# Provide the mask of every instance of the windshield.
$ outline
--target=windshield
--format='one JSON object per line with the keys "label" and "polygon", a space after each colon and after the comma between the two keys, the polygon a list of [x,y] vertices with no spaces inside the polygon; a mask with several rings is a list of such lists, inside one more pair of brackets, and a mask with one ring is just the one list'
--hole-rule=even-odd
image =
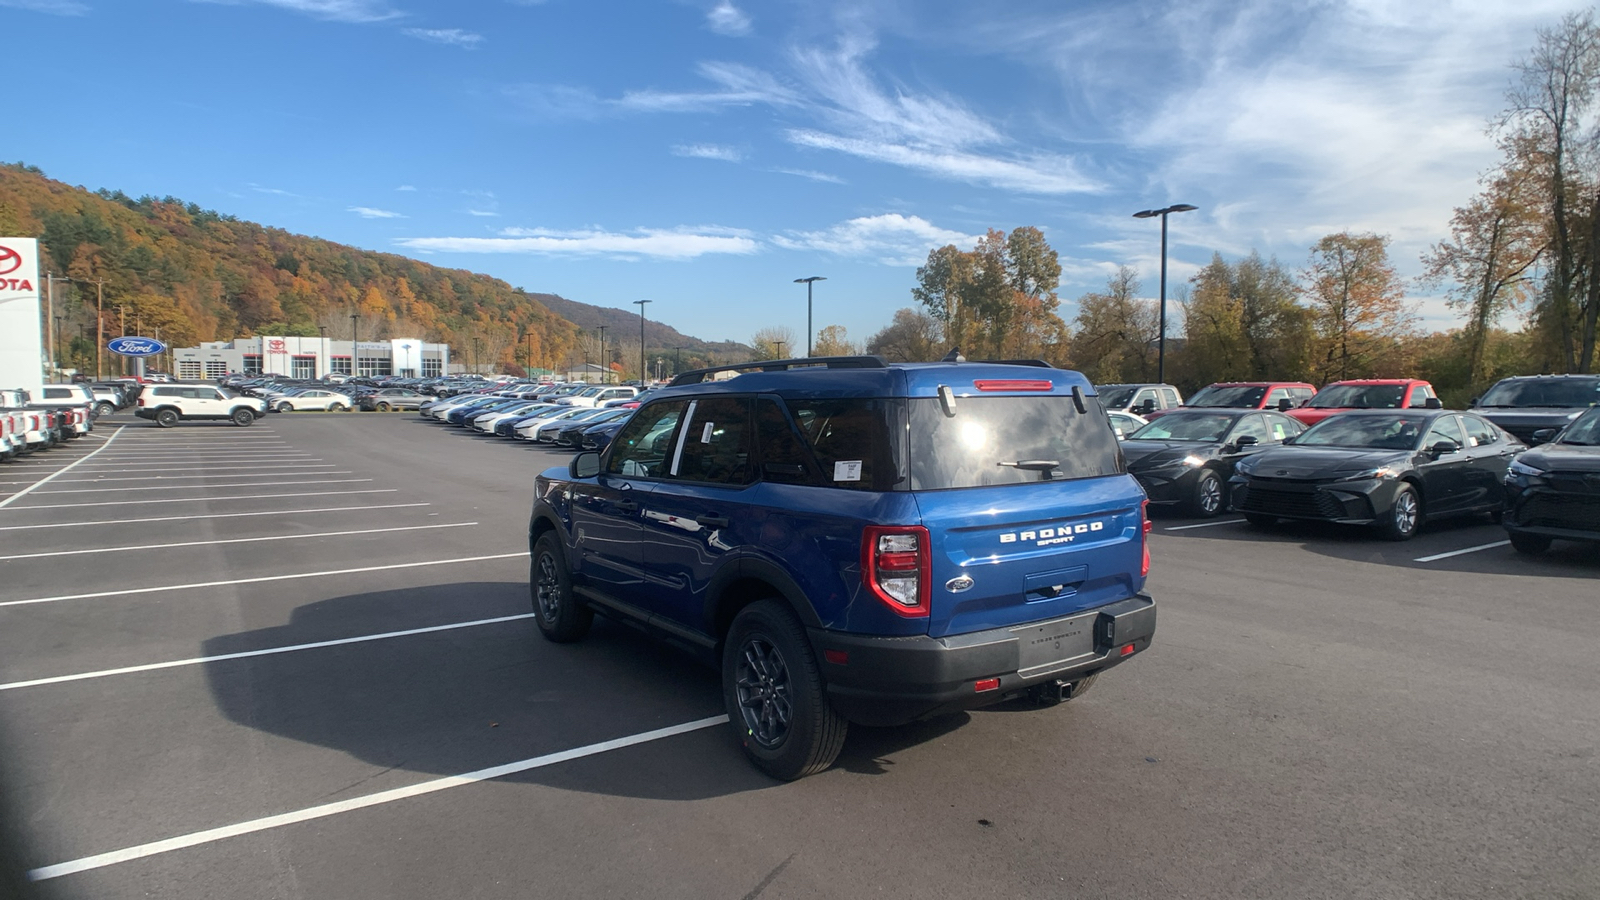
{"label": "windshield", "polygon": [[1400,408],[1406,386],[1391,384],[1367,385],[1347,384],[1330,386],[1321,390],[1305,406],[1316,408]]}
{"label": "windshield", "polygon": [[1236,385],[1238,386],[1214,386],[1205,388],[1190,398],[1184,405],[1189,407],[1212,408],[1258,408],[1267,390],[1264,386]]}
{"label": "windshield", "polygon": [[912,490],[957,488],[1097,477],[1125,472],[1120,448],[1105,414],[1093,398],[1087,398],[1087,412],[1079,414],[1071,398],[1062,396],[960,398],[953,416],[947,416],[937,398],[908,400],[909,416],[907,444]]}
{"label": "windshield", "polygon": [[1126,407],[1138,389],[1134,387],[1119,387],[1113,386],[1103,390],[1100,396],[1100,401],[1104,407],[1112,409]]}
{"label": "windshield", "polygon": [[1425,415],[1392,415],[1348,415],[1329,418],[1313,426],[1293,440],[1294,445],[1329,446],[1376,449],[1407,450],[1415,449],[1429,421]]}
{"label": "windshield", "polygon": [[1591,407],[1600,401],[1600,377],[1594,378],[1568,378],[1541,380],[1503,381],[1491,388],[1479,401],[1479,407],[1520,407],[1575,408]]}
{"label": "windshield", "polygon": [[1226,415],[1198,413],[1192,414],[1170,413],[1151,422],[1130,436],[1127,440],[1166,440],[1204,442],[1221,442],[1236,418]]}
{"label": "windshield", "polygon": [[1595,408],[1581,415],[1568,426],[1562,434],[1559,443],[1579,445],[1600,445],[1600,408]]}

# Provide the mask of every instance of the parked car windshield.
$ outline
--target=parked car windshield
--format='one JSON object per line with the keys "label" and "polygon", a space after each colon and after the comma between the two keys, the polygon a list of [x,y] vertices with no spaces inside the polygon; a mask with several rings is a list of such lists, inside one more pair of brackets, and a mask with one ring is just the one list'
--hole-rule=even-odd
{"label": "parked car windshield", "polygon": [[1600,408],[1594,408],[1580,416],[1569,425],[1562,434],[1559,443],[1591,446],[1600,445]]}
{"label": "parked car windshield", "polygon": [[1184,405],[1189,407],[1208,408],[1258,408],[1268,388],[1261,386],[1211,386],[1203,389],[1188,399]]}
{"label": "parked car windshield", "polygon": [[1426,416],[1397,414],[1393,415],[1347,415],[1331,417],[1313,426],[1292,440],[1295,446],[1328,446],[1396,450],[1414,450],[1427,428],[1428,420]]}
{"label": "parked car windshield", "polygon": [[1235,420],[1233,416],[1203,413],[1190,413],[1174,412],[1154,420],[1128,437],[1127,440],[1166,440],[1208,442],[1218,442],[1222,440]]}
{"label": "parked car windshield", "polygon": [[1087,399],[1087,410],[1080,414],[1069,396],[960,398],[951,417],[936,398],[909,399],[907,439],[911,490],[925,490],[1015,484],[1116,475],[1125,471],[1123,456],[1105,413],[1093,397]]}
{"label": "parked car windshield", "polygon": [[1125,407],[1131,400],[1137,390],[1137,387],[1119,387],[1110,389],[1100,394],[1100,401],[1104,407],[1112,409]]}
{"label": "parked car windshield", "polygon": [[1485,393],[1478,403],[1479,407],[1521,407],[1578,408],[1594,406],[1600,402],[1600,377],[1588,378],[1565,377],[1558,379],[1541,379],[1500,382]]}
{"label": "parked car windshield", "polygon": [[1405,385],[1384,384],[1380,385],[1335,385],[1322,389],[1305,406],[1314,408],[1399,408],[1404,397]]}

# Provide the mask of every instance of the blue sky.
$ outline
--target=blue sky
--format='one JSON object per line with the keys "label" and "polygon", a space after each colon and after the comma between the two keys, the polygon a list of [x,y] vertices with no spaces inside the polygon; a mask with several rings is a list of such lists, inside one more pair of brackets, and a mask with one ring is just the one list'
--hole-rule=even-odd
{"label": "blue sky", "polygon": [[[494,275],[520,287],[616,308],[649,298],[649,315],[702,338],[744,340],[766,325],[806,332],[805,288],[792,280],[816,274],[815,325],[840,324],[862,341],[909,304],[915,269],[931,248],[954,242],[965,249],[987,228],[1041,227],[1062,258],[1063,317],[1123,263],[1138,269],[1149,297],[1157,293],[1159,226],[1130,213],[1182,201],[1201,209],[1171,218],[1169,293],[1217,251],[1232,259],[1256,249],[1298,269],[1316,238],[1343,229],[1391,234],[1393,261],[1407,277],[1498,155],[1485,124],[1501,107],[1511,61],[1576,4],[1259,0],[935,2],[880,0],[619,0],[0,0],[12,89],[4,154],[74,184],[181,198],[272,226]],[[1412,291],[1429,327],[1451,324],[1433,288]]]}

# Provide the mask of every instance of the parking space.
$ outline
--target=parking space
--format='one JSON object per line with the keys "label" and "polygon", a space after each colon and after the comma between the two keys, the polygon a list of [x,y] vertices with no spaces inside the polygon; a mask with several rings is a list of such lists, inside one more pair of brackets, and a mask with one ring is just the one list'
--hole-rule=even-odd
{"label": "parking space", "polygon": [[289,415],[252,426],[103,427],[90,439],[0,468],[0,552],[0,716],[5,733],[4,788],[30,840],[25,852],[46,895],[112,897],[780,897],[837,896],[1430,897],[1591,896],[1599,885],[1600,677],[1592,665],[1598,562],[1577,546],[1529,560],[1496,543],[1504,533],[1485,520],[1437,524],[1407,543],[1380,542],[1361,529],[1288,525],[1265,532],[1236,519],[1157,518],[1150,589],[1163,607],[1153,649],[1062,708],[1002,707],[896,729],[855,729],[833,770],[781,785],[750,768],[724,726],[717,674],[623,627],[600,623],[584,643],[547,644],[529,620],[525,534],[533,475],[569,455],[427,423],[412,415]]}

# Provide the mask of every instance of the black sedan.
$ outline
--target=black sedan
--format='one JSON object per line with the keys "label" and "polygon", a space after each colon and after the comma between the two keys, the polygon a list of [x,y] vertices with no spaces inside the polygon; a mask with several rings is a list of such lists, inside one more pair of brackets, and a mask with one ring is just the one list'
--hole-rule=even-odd
{"label": "black sedan", "polygon": [[1515,550],[1534,555],[1545,551],[1556,538],[1600,543],[1600,408],[1592,408],[1555,435],[1553,440],[1516,457],[1508,467],[1505,483],[1505,509],[1502,521]]}
{"label": "black sedan", "polygon": [[1479,415],[1443,410],[1354,410],[1325,419],[1283,445],[1239,462],[1232,482],[1234,507],[1254,525],[1267,526],[1282,518],[1372,525],[1388,540],[1406,540],[1413,536],[1424,519],[1480,513],[1498,515],[1503,505],[1505,472],[1513,456],[1527,448],[1515,438]]}
{"label": "black sedan", "polygon": [[1177,410],[1164,414],[1130,435],[1122,445],[1129,472],[1140,482],[1152,504],[1179,504],[1192,515],[1214,517],[1226,507],[1226,487],[1237,461],[1279,444],[1285,439],[1300,434],[1306,426],[1281,413],[1244,409]]}

